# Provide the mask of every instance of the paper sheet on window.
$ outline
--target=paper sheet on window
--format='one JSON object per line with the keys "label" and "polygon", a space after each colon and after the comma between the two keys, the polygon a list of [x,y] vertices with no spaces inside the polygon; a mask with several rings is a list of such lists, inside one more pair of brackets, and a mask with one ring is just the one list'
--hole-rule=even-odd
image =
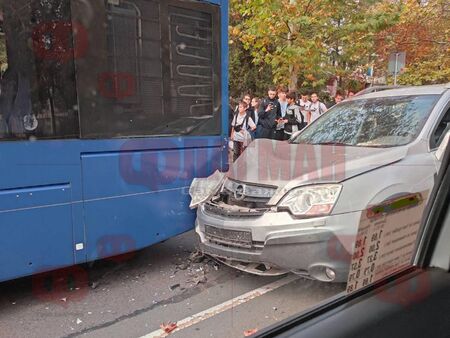
{"label": "paper sheet on window", "polygon": [[417,237],[427,199],[428,193],[422,192],[400,197],[366,209],[362,214],[354,247],[347,284],[347,293],[353,292],[372,283],[376,282],[393,273],[401,270],[410,265],[414,252]]}

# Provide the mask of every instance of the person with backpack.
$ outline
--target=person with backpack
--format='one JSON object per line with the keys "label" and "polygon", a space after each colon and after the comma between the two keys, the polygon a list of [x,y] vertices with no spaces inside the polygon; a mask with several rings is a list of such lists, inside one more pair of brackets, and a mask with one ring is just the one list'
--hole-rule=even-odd
{"label": "person with backpack", "polygon": [[311,96],[311,101],[308,112],[308,117],[307,121],[309,125],[311,123],[313,122],[328,110],[324,103],[320,102],[317,93],[312,93]]}
{"label": "person with backpack", "polygon": [[256,134],[256,138],[262,138],[275,139],[275,130],[277,125],[277,121],[281,116],[281,110],[280,103],[278,102],[276,89],[274,87],[270,87],[268,91],[268,98],[263,99],[260,105],[258,113],[258,122]]}
{"label": "person with backpack", "polygon": [[300,111],[303,116],[303,118],[305,126],[307,125],[308,116],[309,108],[311,103],[309,100],[308,92],[306,90],[302,90],[300,93],[300,99],[295,103],[300,107]]}
{"label": "person with backpack", "polygon": [[231,135],[230,139],[233,141],[233,163],[239,157],[251,141],[251,136],[249,130],[253,131],[257,128],[254,122],[247,112],[248,104],[243,100],[239,102],[238,109],[238,113],[234,117],[231,124],[232,128]]}
{"label": "person with backpack", "polygon": [[305,122],[299,106],[296,103],[296,94],[291,92],[286,95],[288,105],[284,119],[284,140],[288,140],[292,134],[300,130],[305,126]]}

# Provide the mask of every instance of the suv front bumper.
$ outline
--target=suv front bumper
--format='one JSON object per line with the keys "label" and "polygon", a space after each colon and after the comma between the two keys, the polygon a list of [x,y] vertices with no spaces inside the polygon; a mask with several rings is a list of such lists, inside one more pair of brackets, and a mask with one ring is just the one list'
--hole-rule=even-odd
{"label": "suv front bumper", "polygon": [[[205,204],[199,206],[197,213],[196,231],[200,239],[200,246],[203,252],[219,259],[230,266],[252,273],[264,275],[273,275],[285,273],[291,271],[298,274],[324,281],[343,282],[347,280],[352,249],[360,218],[361,212],[357,212],[306,219],[295,219],[287,212],[281,212],[267,211],[261,215],[246,217],[235,216],[231,217],[215,214],[205,209]],[[327,272],[327,267],[335,273],[333,278]],[[258,263],[264,266],[258,267]]]}

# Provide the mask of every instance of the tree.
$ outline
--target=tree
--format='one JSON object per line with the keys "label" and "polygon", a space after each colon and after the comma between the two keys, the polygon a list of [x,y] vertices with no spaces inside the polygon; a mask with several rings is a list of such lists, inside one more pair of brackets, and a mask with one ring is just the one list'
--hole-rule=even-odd
{"label": "tree", "polygon": [[236,21],[235,23],[236,16],[234,16],[232,11],[230,14],[230,29],[229,52],[229,66],[230,70],[229,87],[230,96],[234,98],[240,98],[249,91],[252,95],[261,97],[265,95],[267,91],[267,85],[272,83],[273,77],[272,69],[270,65],[265,63],[256,64],[253,60],[250,50],[244,48],[243,44],[240,40],[235,38],[236,34],[235,29]]}
{"label": "tree", "polygon": [[417,85],[446,82],[450,82],[450,7],[447,0],[432,0],[426,1],[404,0],[400,12],[400,19],[398,24],[378,34],[377,39],[377,52],[379,56],[378,69],[387,69],[387,60],[390,53],[400,51],[405,51],[407,56],[407,63],[403,73],[399,76],[398,83],[403,84],[410,84]]}
{"label": "tree", "polygon": [[[398,4],[388,1],[381,6],[378,1],[368,0],[364,1],[322,0],[249,0],[245,1],[231,0],[232,26],[230,30],[231,41],[240,41],[244,49],[250,53],[255,65],[269,65],[273,71],[273,82],[278,83],[289,83],[292,90],[298,89],[296,85],[318,87],[324,85],[329,78],[336,75],[342,78],[350,76],[357,66],[366,66],[371,61],[376,33],[394,24],[398,18]],[[232,68],[232,73],[236,70]]]}

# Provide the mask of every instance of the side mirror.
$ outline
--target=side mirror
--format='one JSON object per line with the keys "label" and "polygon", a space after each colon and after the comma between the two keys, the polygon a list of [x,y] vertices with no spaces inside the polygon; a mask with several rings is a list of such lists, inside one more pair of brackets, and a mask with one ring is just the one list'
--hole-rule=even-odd
{"label": "side mirror", "polygon": [[448,131],[447,131],[440,145],[435,154],[436,157],[438,161],[442,161],[442,157],[443,158],[447,147],[449,143],[450,137],[450,130]]}

